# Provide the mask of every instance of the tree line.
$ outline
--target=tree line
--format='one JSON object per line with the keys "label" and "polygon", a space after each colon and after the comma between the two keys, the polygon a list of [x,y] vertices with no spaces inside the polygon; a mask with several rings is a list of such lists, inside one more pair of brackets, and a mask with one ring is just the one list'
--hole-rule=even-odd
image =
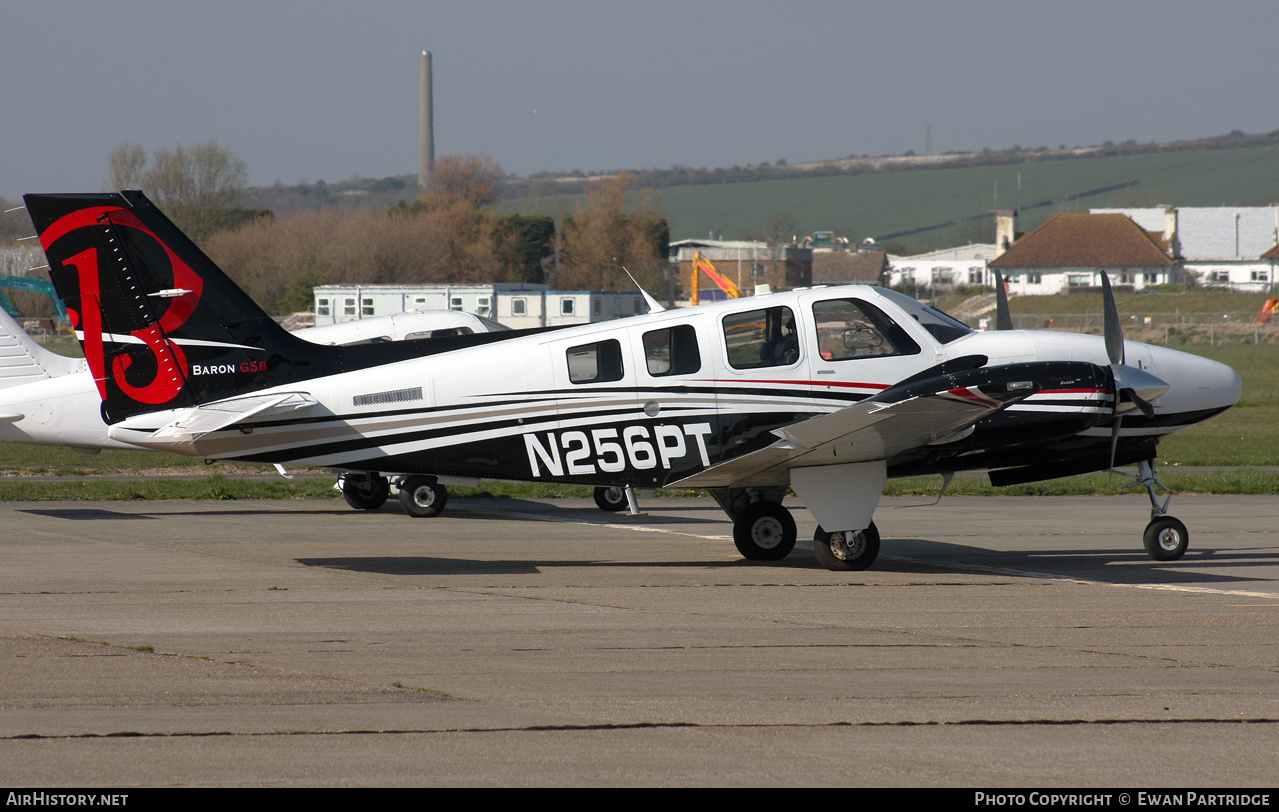
{"label": "tree line", "polygon": [[488,156],[454,155],[437,159],[432,181],[418,199],[379,211],[307,210],[275,215],[266,210],[233,208],[232,204],[243,195],[247,167],[231,150],[211,141],[191,149],[154,150],[150,162],[141,147],[126,143],[111,152],[108,187],[139,187],[222,268],[269,312],[284,313],[310,309],[315,284],[408,284],[523,282],[546,283],[557,289],[632,289],[623,267],[645,286],[663,292],[669,231],[660,211],[644,196],[628,201],[626,195],[635,179],[625,173],[589,185],[582,205],[558,223],[551,217],[501,214],[494,209],[504,170]]}

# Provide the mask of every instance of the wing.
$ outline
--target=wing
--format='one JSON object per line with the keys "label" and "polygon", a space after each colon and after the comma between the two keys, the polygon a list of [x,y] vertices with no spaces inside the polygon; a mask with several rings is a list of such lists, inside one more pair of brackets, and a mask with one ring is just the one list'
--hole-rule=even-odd
{"label": "wing", "polygon": [[773,431],[779,439],[766,448],[723,462],[671,485],[675,487],[710,488],[788,484],[790,469],[886,460],[911,449],[956,439],[980,420],[1045,388],[1042,382],[1055,364],[1030,363],[970,370],[897,385],[866,401]]}

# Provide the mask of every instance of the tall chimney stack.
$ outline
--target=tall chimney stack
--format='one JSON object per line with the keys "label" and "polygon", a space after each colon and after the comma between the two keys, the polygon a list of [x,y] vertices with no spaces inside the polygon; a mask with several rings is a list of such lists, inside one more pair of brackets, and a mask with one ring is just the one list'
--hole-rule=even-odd
{"label": "tall chimney stack", "polygon": [[419,158],[418,181],[420,186],[426,187],[431,180],[434,168],[433,110],[431,53],[423,50],[420,63],[420,82],[419,93],[420,97],[419,122]]}

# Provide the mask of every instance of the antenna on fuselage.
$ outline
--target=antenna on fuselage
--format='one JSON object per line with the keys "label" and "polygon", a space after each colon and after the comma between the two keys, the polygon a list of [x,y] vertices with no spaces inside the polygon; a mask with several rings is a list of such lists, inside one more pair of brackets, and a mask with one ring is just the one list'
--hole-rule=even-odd
{"label": "antenna on fuselage", "polygon": [[624,271],[631,280],[642,295],[648,306],[650,313],[659,312],[665,312],[666,308],[663,306],[645,290],[639,284],[629,270],[622,266]]}

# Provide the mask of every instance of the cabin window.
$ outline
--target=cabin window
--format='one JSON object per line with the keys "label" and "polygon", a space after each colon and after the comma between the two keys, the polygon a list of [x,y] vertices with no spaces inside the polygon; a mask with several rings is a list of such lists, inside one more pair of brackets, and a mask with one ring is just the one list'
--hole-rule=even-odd
{"label": "cabin window", "polygon": [[874,306],[856,299],[837,299],[818,302],[813,305],[813,311],[818,350],[821,358],[827,361],[836,361],[860,358],[915,354],[919,352],[919,347],[902,329],[885,314]]}
{"label": "cabin window", "polygon": [[317,301],[317,316],[330,316],[330,300],[327,298],[319,298]]}
{"label": "cabin window", "polygon": [[361,315],[367,317],[374,316],[375,312],[374,300],[371,298],[362,298],[361,305]]}
{"label": "cabin window", "polygon": [[463,299],[459,296],[455,296],[450,298],[449,303],[449,309],[453,311],[463,311]]}
{"label": "cabin window", "polygon": [[343,316],[352,316],[352,317],[356,315],[356,302],[355,298],[345,298],[343,301]]}
{"label": "cabin window", "polygon": [[1251,281],[1260,282],[1269,282],[1269,274],[1268,270],[1251,270]]}
{"label": "cabin window", "polygon": [[615,338],[603,341],[569,348],[567,352],[567,360],[570,383],[577,384],[608,382],[620,380],[624,377],[624,369],[620,343]]}
{"label": "cabin window", "polygon": [[574,300],[570,298],[563,298],[561,301],[560,311],[561,315],[566,315],[570,316],[574,314]]}
{"label": "cabin window", "polygon": [[643,343],[648,373],[654,377],[697,373],[700,369],[700,355],[697,343],[695,329],[687,324],[649,332],[643,334]]}
{"label": "cabin window", "polygon": [[485,316],[490,315],[490,297],[479,297],[477,301],[477,308],[475,312],[479,315]]}
{"label": "cabin window", "polygon": [[797,363],[800,356],[794,316],[789,307],[781,306],[732,314],[724,317],[722,324],[729,364],[736,369],[751,369],[769,367],[787,366]]}
{"label": "cabin window", "polygon": [[526,299],[522,298],[514,298],[511,303],[511,314],[517,316],[522,316],[526,314],[527,310],[527,306]]}

